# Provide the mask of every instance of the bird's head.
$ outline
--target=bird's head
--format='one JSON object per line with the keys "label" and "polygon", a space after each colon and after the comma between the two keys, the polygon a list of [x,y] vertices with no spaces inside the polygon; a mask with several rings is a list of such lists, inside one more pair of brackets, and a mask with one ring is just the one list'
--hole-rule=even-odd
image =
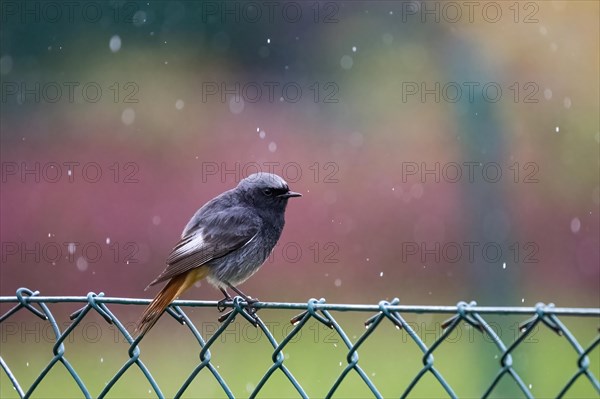
{"label": "bird's head", "polygon": [[263,210],[285,210],[289,198],[302,196],[299,193],[290,191],[288,184],[284,179],[277,175],[269,173],[262,172],[250,175],[241,181],[238,185],[237,190],[241,191],[245,200],[249,202],[258,209]]}

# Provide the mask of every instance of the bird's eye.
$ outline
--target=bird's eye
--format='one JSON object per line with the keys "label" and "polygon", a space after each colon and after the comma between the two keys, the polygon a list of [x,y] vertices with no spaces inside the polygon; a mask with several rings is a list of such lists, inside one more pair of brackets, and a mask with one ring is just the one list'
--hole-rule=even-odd
{"label": "bird's eye", "polygon": [[263,193],[267,196],[271,196],[273,193],[273,191],[269,188],[267,188],[263,190]]}

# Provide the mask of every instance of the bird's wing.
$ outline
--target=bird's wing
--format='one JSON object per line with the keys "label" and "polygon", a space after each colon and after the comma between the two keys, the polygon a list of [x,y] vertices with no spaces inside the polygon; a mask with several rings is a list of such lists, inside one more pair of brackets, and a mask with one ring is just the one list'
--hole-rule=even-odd
{"label": "bird's wing", "polygon": [[260,218],[240,207],[231,207],[219,212],[214,212],[200,220],[197,228],[190,232],[177,244],[168,257],[166,262],[168,266],[149,286],[151,286],[174,277],[205,264],[211,260],[224,256],[240,248],[252,240],[257,234],[261,225]]}

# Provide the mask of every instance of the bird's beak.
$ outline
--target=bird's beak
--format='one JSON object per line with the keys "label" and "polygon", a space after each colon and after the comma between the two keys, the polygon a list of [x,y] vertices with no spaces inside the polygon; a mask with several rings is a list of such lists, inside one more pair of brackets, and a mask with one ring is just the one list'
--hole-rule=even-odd
{"label": "bird's beak", "polygon": [[291,191],[287,191],[289,192],[279,195],[278,194],[278,198],[287,198],[295,197],[299,197],[303,196],[299,193]]}

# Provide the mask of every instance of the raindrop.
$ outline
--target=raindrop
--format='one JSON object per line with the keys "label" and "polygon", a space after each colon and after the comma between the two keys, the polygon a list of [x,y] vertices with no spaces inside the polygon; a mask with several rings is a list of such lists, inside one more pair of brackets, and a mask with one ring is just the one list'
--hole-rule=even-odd
{"label": "raindrop", "polygon": [[506,269],[506,265],[507,266],[505,261],[504,263],[503,261],[503,269]]}
{"label": "raindrop", "polygon": [[352,49],[353,52],[356,52],[357,51],[357,47],[355,46],[353,46]]}
{"label": "raindrop", "polygon": [[111,37],[109,43],[109,47],[112,52],[115,53],[119,51],[121,47],[121,38],[117,35],[115,35]]}
{"label": "raindrop", "polygon": [[147,20],[147,16],[145,12],[141,10],[138,10],[133,16],[132,21],[134,26],[139,27],[143,25]]}
{"label": "raindrop", "polygon": [[76,265],[79,271],[86,271],[88,267],[88,263],[85,258],[81,257],[79,257],[76,262]]}
{"label": "raindrop", "polygon": [[555,132],[558,133],[559,133],[560,129],[559,126],[556,126],[555,128]]}
{"label": "raindrop", "polygon": [[175,104],[176,109],[179,110],[183,109],[185,105],[184,101],[180,99],[178,99]]}
{"label": "raindrop", "polygon": [[268,150],[273,153],[274,152],[277,150],[277,146],[275,142],[270,142],[268,146]]}
{"label": "raindrop", "polygon": [[159,225],[161,223],[161,219],[160,216],[153,216],[152,221],[153,224],[155,225]]}
{"label": "raindrop", "polygon": [[101,356],[100,361],[102,364],[104,360],[103,361],[103,357],[102,358]]}
{"label": "raindrop", "polygon": [[259,137],[262,139],[264,139],[266,136],[266,132],[263,130],[262,129],[259,133]]}
{"label": "raindrop", "polygon": [[236,114],[240,114],[244,109],[245,105],[244,101],[241,97],[237,96],[234,96],[230,99],[229,104],[229,108],[232,113]]}
{"label": "raindrop", "polygon": [[389,45],[393,42],[393,36],[391,34],[387,33],[383,35],[382,36],[382,40],[384,44]]}
{"label": "raindrop", "polygon": [[572,102],[570,98],[571,97],[566,97],[563,99],[563,103],[564,107],[568,109],[571,108]]}
{"label": "raindrop", "polygon": [[379,276],[380,274],[380,277],[383,277],[383,272],[380,272]]}
{"label": "raindrop", "polygon": [[75,243],[69,243],[67,248],[69,253],[70,254],[74,254],[76,249],[76,247]]}
{"label": "raindrop", "polygon": [[122,113],[121,118],[122,122],[126,125],[131,125],[135,120],[135,111],[131,108],[126,108]]}
{"label": "raindrop", "polygon": [[269,37],[267,40],[267,44],[270,44],[271,40]]}
{"label": "raindrop", "polygon": [[576,217],[572,219],[570,224],[570,228],[573,233],[578,233],[580,230],[581,226],[581,222],[579,218]]}
{"label": "raindrop", "polygon": [[523,298],[522,297],[521,302],[524,303],[525,299]]}
{"label": "raindrop", "polygon": [[341,67],[346,70],[347,70],[351,69],[353,65],[353,61],[352,57],[348,55],[345,55],[341,58],[340,63]]}
{"label": "raindrop", "polygon": [[106,243],[107,245],[110,244],[111,240],[110,237],[107,237],[106,239]]}
{"label": "raindrop", "polygon": [[551,99],[553,94],[551,89],[548,88],[544,90],[544,96],[546,100],[550,100]]}
{"label": "raindrop", "polygon": [[334,284],[336,287],[340,287],[342,284],[342,280],[340,278],[336,278],[338,279],[335,279]]}

